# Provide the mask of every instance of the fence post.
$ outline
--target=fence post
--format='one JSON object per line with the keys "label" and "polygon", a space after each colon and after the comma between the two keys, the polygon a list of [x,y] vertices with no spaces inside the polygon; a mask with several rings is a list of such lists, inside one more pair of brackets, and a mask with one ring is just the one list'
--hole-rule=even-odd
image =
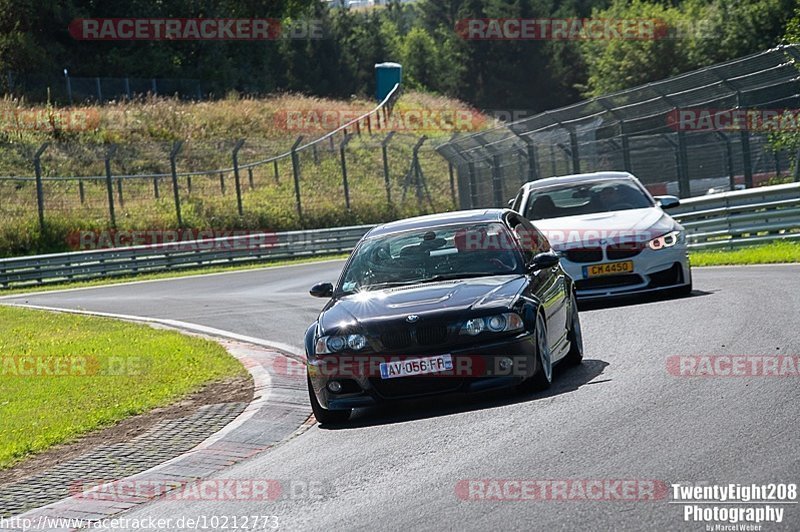
{"label": "fence post", "polygon": [[492,179],[493,191],[495,207],[502,208],[504,204],[502,181],[503,179],[502,172],[501,159],[499,155],[492,155]]}
{"label": "fence post", "polygon": [[118,178],[117,181],[117,191],[119,204],[121,208],[124,207],[123,191],[122,178]]}
{"label": "fence post", "polygon": [[[73,98],[71,82],[67,69],[64,69],[64,71],[66,82],[66,87],[69,105],[73,105]],[[10,87],[11,83],[10,85],[9,83],[9,89]]]}
{"label": "fence post", "polygon": [[686,145],[685,131],[681,129],[677,132],[678,146],[679,171],[678,175],[679,183],[679,195],[683,198],[687,198],[691,196],[690,177],[688,167],[688,155]]}
{"label": "fence post", "polygon": [[251,167],[247,169],[248,171],[248,179],[250,188],[252,191],[255,187],[254,184],[254,180],[252,167]]}
{"label": "fence post", "polygon": [[800,180],[800,149],[798,149],[795,160],[794,165],[794,172],[793,176],[795,182],[799,182]]}
{"label": "fence post", "polygon": [[346,159],[346,147],[354,134],[345,133],[344,138],[340,145],[340,155],[342,174],[345,203],[346,209],[350,211],[350,198],[347,174]]}
{"label": "fence post", "polygon": [[623,164],[625,171],[632,172],[631,154],[630,151],[629,138],[625,130],[625,122],[620,119],[620,129],[622,146],[623,156]]}
{"label": "fence post", "polygon": [[116,228],[115,210],[114,203],[113,184],[111,168],[111,160],[117,148],[112,143],[107,151],[105,155],[104,160],[106,179],[106,184],[108,200],[109,211],[112,228]]}
{"label": "fence post", "polygon": [[451,199],[453,206],[456,206],[457,201],[456,198],[455,184],[454,167],[453,163],[448,161],[449,185],[450,185]]}
{"label": "fence post", "polygon": [[414,177],[416,195],[418,202],[418,207],[422,210],[423,200],[423,187],[426,186],[423,181],[423,178],[420,167],[418,153],[422,145],[427,139],[427,137],[423,135],[416,143],[412,150],[412,169]]}
{"label": "fence post", "polygon": [[[745,188],[752,188],[753,184],[752,164],[750,148],[750,136],[747,128],[740,128],[740,138],[742,150],[744,180]],[[741,91],[736,90],[736,94],[737,110],[741,109],[742,103]]]}
{"label": "fence post", "polygon": [[243,216],[242,198],[238,163],[238,152],[245,142],[245,139],[241,139],[237,141],[232,154],[233,167],[234,171],[235,189],[237,200],[237,205],[239,216]]}
{"label": "fence post", "polygon": [[174,198],[176,210],[176,214],[179,227],[183,227],[180,202],[179,190],[176,166],[176,159],[184,141],[179,141],[175,142],[170,153],[170,161]]}
{"label": "fence post", "polygon": [[381,142],[381,147],[383,163],[383,168],[385,185],[387,200],[387,202],[390,206],[392,202],[391,195],[391,182],[389,170],[388,155],[388,145],[395,133],[394,131],[390,131],[387,135]]}
{"label": "fence post", "polygon": [[99,77],[95,78],[96,83],[96,87],[98,98],[98,102],[102,102],[103,100],[101,86],[101,82]]}
{"label": "fence post", "polygon": [[44,197],[41,170],[41,155],[49,145],[49,143],[43,143],[34,154],[34,166],[36,178],[37,206],[40,229],[43,231],[45,226],[44,215]]}
{"label": "fence post", "polygon": [[300,163],[297,154],[297,149],[303,140],[303,136],[301,135],[296,140],[291,149],[291,158],[293,170],[294,185],[296,198],[296,206],[301,227],[303,223],[303,218],[300,185]]}
{"label": "fence post", "polygon": [[725,142],[726,154],[726,168],[728,172],[729,180],[729,187],[731,191],[735,190],[735,172],[733,158],[732,148],[730,139],[727,134],[717,131],[715,134]]}
{"label": "fence post", "polygon": [[538,167],[538,163],[536,155],[536,147],[533,139],[529,137],[524,137],[527,145],[528,171],[528,181],[536,181],[539,177]]}
{"label": "fence post", "polygon": [[570,128],[569,131],[571,150],[570,148],[572,160],[573,173],[577,174],[581,172],[580,165],[579,149],[578,145],[577,134],[574,128]]}
{"label": "fence post", "polygon": [[274,160],[273,161],[274,173],[274,177],[276,184],[280,184],[279,177],[278,160],[276,159]]}
{"label": "fence post", "polygon": [[226,192],[225,188],[224,175],[223,171],[219,173],[219,178],[221,193],[224,196]]}
{"label": "fence post", "polygon": [[159,199],[160,197],[159,191],[158,176],[153,176],[154,195],[155,199]]}
{"label": "fence post", "polygon": [[79,179],[79,196],[81,205],[85,204],[85,193],[84,184],[82,179]]}
{"label": "fence post", "polygon": [[468,164],[469,176],[470,202],[470,208],[476,208],[478,201],[477,187],[476,178],[476,171],[474,162],[470,161]]}

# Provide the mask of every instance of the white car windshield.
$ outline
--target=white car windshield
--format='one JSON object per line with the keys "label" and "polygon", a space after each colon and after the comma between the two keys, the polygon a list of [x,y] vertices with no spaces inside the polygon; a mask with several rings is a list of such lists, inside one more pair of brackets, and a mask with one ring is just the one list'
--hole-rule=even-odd
{"label": "white car windshield", "polygon": [[601,180],[550,186],[532,190],[528,199],[524,215],[531,220],[545,219],[623,210],[654,207],[653,203],[639,185],[633,181],[626,179],[610,180]]}

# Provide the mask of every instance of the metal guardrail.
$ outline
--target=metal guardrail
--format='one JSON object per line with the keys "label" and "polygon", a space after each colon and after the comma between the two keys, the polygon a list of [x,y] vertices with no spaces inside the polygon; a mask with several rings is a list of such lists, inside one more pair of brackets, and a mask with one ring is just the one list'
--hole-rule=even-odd
{"label": "metal guardrail", "polygon": [[177,271],[204,266],[216,266],[279,259],[326,255],[349,252],[363,235],[374,226],[365,225],[339,228],[275,233],[259,233],[210,239],[86,251],[0,259],[0,286],[5,287],[93,279],[150,272]]}
{"label": "metal guardrail", "polygon": [[[6,288],[11,286],[60,282],[71,280],[84,280],[148,272],[174,271],[205,266],[236,264],[266,260],[325,255],[349,252],[372,225],[274,233],[258,233],[220,238],[86,251],[0,259],[0,286]],[[732,248],[778,240],[800,240],[800,182],[782,185],[743,190],[687,199],[671,212],[687,230],[690,249]]]}
{"label": "metal guardrail", "polygon": [[681,205],[670,212],[686,229],[690,249],[728,249],[780,240],[800,240],[800,183],[787,184],[749,189],[710,195],[681,200]]}

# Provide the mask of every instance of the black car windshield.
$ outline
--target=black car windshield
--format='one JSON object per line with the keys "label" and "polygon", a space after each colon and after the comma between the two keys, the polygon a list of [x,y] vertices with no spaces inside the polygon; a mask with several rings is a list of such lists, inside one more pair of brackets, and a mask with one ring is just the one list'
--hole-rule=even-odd
{"label": "black car windshield", "polygon": [[522,273],[524,269],[521,256],[511,235],[504,225],[498,222],[466,224],[429,228],[368,238],[358,247],[344,274],[338,292],[351,293],[403,285],[444,280],[516,273]]}
{"label": "black car windshield", "polygon": [[524,215],[531,220],[536,220],[623,210],[653,207],[653,203],[641,187],[634,181],[627,179],[600,180],[549,186],[538,190],[534,189],[528,199]]}

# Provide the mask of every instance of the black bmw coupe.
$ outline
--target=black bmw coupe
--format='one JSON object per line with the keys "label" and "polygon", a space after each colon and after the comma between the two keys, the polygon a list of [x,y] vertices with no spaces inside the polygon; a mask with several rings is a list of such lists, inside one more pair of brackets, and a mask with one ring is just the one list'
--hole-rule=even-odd
{"label": "black bmw coupe", "polygon": [[313,296],[330,298],[315,322],[308,328],[305,339],[310,400],[316,419],[323,424],[347,421],[353,408],[369,406],[383,401],[454,392],[473,392],[512,385],[533,390],[546,388],[552,380],[552,365],[561,362],[579,364],[584,354],[573,280],[565,273],[545,237],[525,218],[509,209],[490,209],[424,216],[383,224],[371,230],[359,242],[346,263],[338,283],[318,283],[309,291]]}

